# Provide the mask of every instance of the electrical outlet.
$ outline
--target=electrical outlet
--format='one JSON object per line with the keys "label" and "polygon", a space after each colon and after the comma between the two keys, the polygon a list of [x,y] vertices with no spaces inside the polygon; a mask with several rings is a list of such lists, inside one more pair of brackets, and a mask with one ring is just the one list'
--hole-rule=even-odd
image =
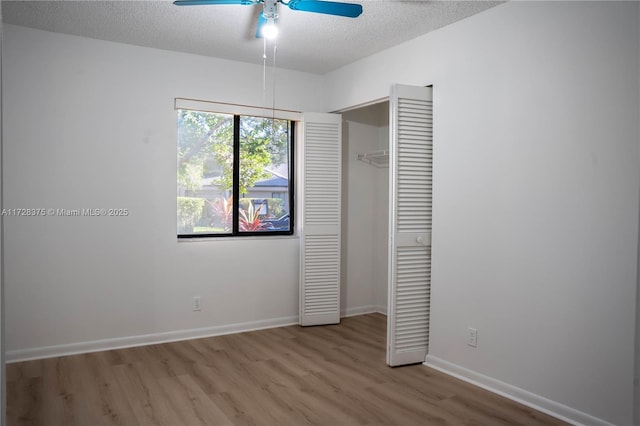
{"label": "electrical outlet", "polygon": [[193,297],[192,306],[192,310],[195,311],[201,311],[201,300],[200,296],[195,296]]}
{"label": "electrical outlet", "polygon": [[477,347],[477,329],[469,327],[468,330],[468,339],[467,344],[472,347]]}

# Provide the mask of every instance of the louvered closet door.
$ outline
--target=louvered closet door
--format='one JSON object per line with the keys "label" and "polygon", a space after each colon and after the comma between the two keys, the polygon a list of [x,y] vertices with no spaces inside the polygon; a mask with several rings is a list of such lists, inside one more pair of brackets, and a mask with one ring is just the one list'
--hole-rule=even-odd
{"label": "louvered closet door", "polygon": [[301,146],[302,173],[301,188],[299,199],[301,208],[300,245],[300,305],[299,321],[302,326],[340,323],[340,284],[341,176],[341,116],[336,114],[305,113],[303,117],[303,138]]}
{"label": "louvered closet door", "polygon": [[390,100],[390,223],[388,333],[387,340],[387,363],[392,366],[424,362],[428,349],[429,328],[432,207],[432,88],[396,85],[392,89]]}

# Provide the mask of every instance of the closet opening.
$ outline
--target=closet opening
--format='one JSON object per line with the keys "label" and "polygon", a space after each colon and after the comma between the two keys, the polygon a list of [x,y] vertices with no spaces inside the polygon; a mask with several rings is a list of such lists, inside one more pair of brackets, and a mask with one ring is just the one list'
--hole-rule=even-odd
{"label": "closet opening", "polygon": [[341,285],[342,314],[347,316],[370,312],[387,313],[388,269],[389,216],[389,100],[383,100],[376,103],[342,112],[343,128],[342,240]]}

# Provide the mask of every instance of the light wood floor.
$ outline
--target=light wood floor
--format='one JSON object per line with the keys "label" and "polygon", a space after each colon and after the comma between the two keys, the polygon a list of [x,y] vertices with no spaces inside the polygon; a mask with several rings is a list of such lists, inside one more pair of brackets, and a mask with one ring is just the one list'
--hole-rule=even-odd
{"label": "light wood floor", "polygon": [[304,328],[293,326],[189,341],[17,363],[7,365],[7,422],[12,425],[272,425],[561,425],[561,421],[445,375],[422,365],[391,368],[385,365],[385,317],[377,313],[344,319],[340,325]]}

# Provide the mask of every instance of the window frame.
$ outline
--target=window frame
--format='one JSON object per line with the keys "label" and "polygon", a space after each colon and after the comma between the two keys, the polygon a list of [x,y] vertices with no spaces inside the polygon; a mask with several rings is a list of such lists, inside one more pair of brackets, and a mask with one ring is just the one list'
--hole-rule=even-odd
{"label": "window frame", "polygon": [[[230,233],[212,233],[180,234],[176,228],[177,240],[189,240],[207,238],[215,238],[258,237],[263,238],[274,237],[291,236],[295,234],[296,168],[296,145],[297,125],[301,120],[302,116],[300,112],[292,111],[260,108],[251,106],[212,102],[182,98],[175,98],[174,110],[189,110],[201,112],[233,115],[233,185],[232,192],[233,196],[232,229]],[[239,231],[239,214],[240,196],[239,192],[240,156],[240,120],[241,116],[246,116],[289,121],[289,148],[288,171],[289,230],[267,231]]]}

